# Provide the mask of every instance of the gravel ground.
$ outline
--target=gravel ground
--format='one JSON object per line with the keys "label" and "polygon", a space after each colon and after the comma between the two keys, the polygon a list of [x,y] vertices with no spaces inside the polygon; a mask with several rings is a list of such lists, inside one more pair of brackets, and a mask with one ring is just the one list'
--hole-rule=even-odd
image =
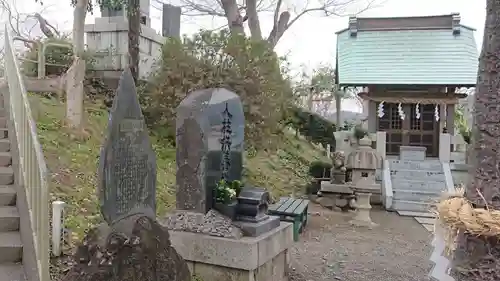
{"label": "gravel ground", "polygon": [[291,281],[417,281],[426,281],[430,280],[427,276],[432,266],[429,260],[432,249],[430,245],[432,238],[430,233],[414,219],[409,217],[401,217],[394,213],[390,213],[375,207],[372,211],[372,220],[380,225],[376,228],[371,230],[351,226],[348,222],[352,217],[353,213],[343,213],[329,210],[312,203],[309,208],[311,214],[308,225],[299,242],[296,242],[291,252]]}

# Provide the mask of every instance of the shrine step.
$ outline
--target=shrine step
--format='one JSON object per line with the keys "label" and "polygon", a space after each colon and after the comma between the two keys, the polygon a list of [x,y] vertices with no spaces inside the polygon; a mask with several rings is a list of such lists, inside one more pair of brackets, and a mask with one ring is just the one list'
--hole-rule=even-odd
{"label": "shrine step", "polygon": [[7,263],[5,264],[1,264],[0,267],[0,281],[25,281],[26,279],[24,271],[22,264],[16,263]]}
{"label": "shrine step", "polygon": [[432,205],[431,203],[427,203],[415,201],[401,200],[393,200],[392,208],[396,211],[402,211],[423,212],[428,212],[432,209]]}
{"label": "shrine step", "polygon": [[4,167],[9,166],[11,165],[12,161],[12,156],[10,152],[1,152],[0,150],[0,166]]}
{"label": "shrine step", "polygon": [[22,245],[20,234],[19,232],[0,232],[0,251],[3,255],[0,255],[0,263],[12,263],[21,261],[22,257],[22,250],[23,246]]}
{"label": "shrine step", "polygon": [[414,161],[394,160],[390,160],[390,165],[391,171],[410,170],[429,171],[434,172],[443,170],[442,165],[439,161]]}
{"label": "shrine step", "polygon": [[416,190],[398,189],[394,189],[393,192],[393,198],[396,200],[412,201],[423,202],[435,202],[439,199],[441,195],[441,191],[427,190]]}
{"label": "shrine step", "polygon": [[19,213],[16,206],[1,206],[0,209],[0,231],[4,232],[15,231],[19,230],[20,224],[20,218]]}
{"label": "shrine step", "polygon": [[10,185],[13,184],[14,180],[14,172],[11,166],[7,167],[0,167],[0,186]]}
{"label": "shrine step", "polygon": [[12,186],[0,186],[0,206],[12,206],[16,204],[16,189]]}
{"label": "shrine step", "polygon": [[446,185],[445,180],[443,175],[443,181],[422,180],[422,179],[418,180],[414,180],[402,179],[395,177],[391,178],[393,190],[409,190],[428,191],[441,192],[446,190]]}
{"label": "shrine step", "polygon": [[433,213],[429,212],[421,212],[403,211],[398,211],[397,213],[401,216],[419,217],[434,218],[437,216]]}
{"label": "shrine step", "polygon": [[390,171],[391,177],[394,181],[395,179],[408,180],[421,180],[430,181],[445,182],[445,178],[444,173],[441,169],[441,171],[426,171],[416,170],[403,169],[399,170],[392,170]]}
{"label": "shrine step", "polygon": [[10,140],[7,138],[2,138],[4,139],[0,139],[0,152],[5,152],[10,151]]}

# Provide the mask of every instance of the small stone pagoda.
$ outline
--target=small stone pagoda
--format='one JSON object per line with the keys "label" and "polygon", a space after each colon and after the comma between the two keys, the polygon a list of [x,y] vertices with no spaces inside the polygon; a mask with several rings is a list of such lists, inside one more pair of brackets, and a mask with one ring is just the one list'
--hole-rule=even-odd
{"label": "small stone pagoda", "polygon": [[354,225],[372,227],[377,225],[371,221],[370,214],[371,205],[370,204],[370,198],[373,192],[376,192],[380,190],[380,186],[375,183],[375,174],[376,170],[381,168],[381,159],[373,148],[371,148],[371,139],[365,137],[365,138],[358,140],[358,146],[348,155],[346,163],[347,169],[351,170],[352,178],[352,183],[349,187],[354,193],[356,197],[355,206],[357,210],[356,217],[350,222]]}

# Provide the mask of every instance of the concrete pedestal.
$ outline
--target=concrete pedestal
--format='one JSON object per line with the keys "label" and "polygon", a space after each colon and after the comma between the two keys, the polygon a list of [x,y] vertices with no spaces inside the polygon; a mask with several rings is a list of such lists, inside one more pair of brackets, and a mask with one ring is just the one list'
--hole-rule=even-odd
{"label": "concrete pedestal", "polygon": [[[128,65],[128,21],[122,16],[111,17],[95,18],[95,24],[86,24],[84,30],[86,34],[86,43],[91,51],[92,49],[95,60],[93,68],[96,72],[107,78],[119,78],[122,72]],[[139,67],[139,76],[141,79],[146,78],[155,71],[155,60],[161,56],[161,48],[165,41],[164,37],[157,34],[155,30],[145,25],[141,25],[141,29],[139,49],[140,64]]]}
{"label": "concrete pedestal", "polygon": [[180,255],[188,262],[192,275],[204,280],[231,281],[284,281],[288,280],[286,274],[288,267],[288,249],[293,245],[293,227],[291,223],[281,222],[280,226],[264,234],[257,237],[244,237],[240,239],[232,239],[216,237],[201,234],[178,231],[169,231],[172,244]]}
{"label": "concrete pedestal", "polygon": [[356,201],[356,209],[357,207],[356,215],[353,220],[349,221],[353,225],[367,227],[372,228],[378,226],[376,223],[372,222],[370,215],[371,206],[370,203],[370,198],[372,194],[371,193],[357,192],[356,195],[357,200]]}

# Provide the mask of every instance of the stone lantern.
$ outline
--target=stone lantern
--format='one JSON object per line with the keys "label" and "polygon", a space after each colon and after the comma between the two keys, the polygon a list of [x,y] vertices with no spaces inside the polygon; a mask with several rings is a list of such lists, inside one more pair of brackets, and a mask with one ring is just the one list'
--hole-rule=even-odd
{"label": "stone lantern", "polygon": [[352,171],[352,182],[350,187],[354,192],[356,196],[356,204],[357,212],[355,218],[349,222],[352,224],[361,226],[372,227],[377,225],[371,221],[370,212],[371,207],[370,202],[370,198],[373,192],[380,192],[380,185],[375,184],[375,174],[376,170],[381,168],[381,159],[373,148],[371,148],[371,139],[366,137],[359,140],[359,144],[347,157],[346,165],[348,169]]}

